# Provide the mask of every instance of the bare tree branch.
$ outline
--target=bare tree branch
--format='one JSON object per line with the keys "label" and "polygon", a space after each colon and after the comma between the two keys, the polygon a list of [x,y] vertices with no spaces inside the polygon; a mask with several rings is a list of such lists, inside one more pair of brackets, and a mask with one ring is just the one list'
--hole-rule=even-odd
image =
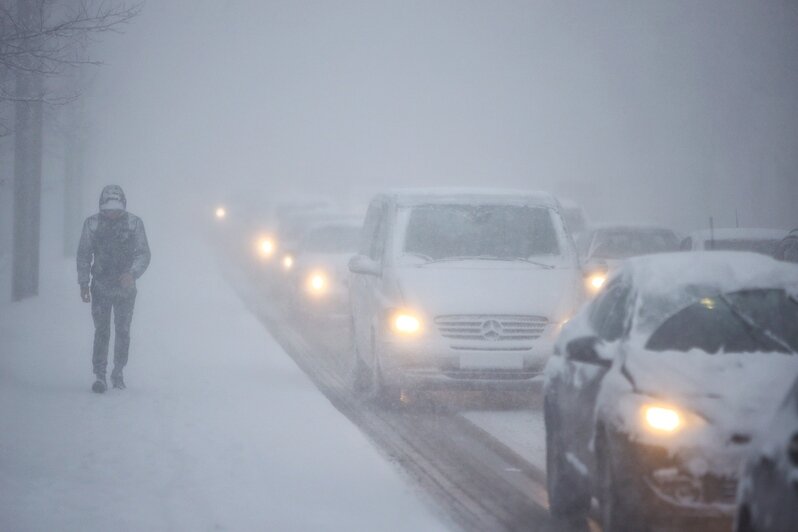
{"label": "bare tree branch", "polygon": [[[19,101],[19,96],[2,88],[3,79],[11,79],[18,73],[40,74],[46,78],[61,76],[65,70],[87,65],[96,66],[102,63],[89,57],[88,44],[94,35],[110,32],[118,32],[142,11],[143,3],[129,5],[125,3],[88,0],[28,0],[39,4],[35,7],[43,16],[34,18],[41,23],[33,24],[19,18],[14,7],[14,0],[0,0],[0,102]],[[42,101],[52,104],[67,102],[72,98],[41,96]]]}

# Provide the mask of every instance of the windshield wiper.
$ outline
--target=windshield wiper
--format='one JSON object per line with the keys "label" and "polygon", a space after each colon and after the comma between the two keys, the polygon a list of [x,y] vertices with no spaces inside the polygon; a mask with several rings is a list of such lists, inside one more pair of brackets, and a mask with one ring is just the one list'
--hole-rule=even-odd
{"label": "windshield wiper", "polygon": [[758,333],[763,337],[779,346],[788,353],[796,353],[794,349],[783,339],[768,329],[759,324],[748,315],[743,312],[724,294],[719,294],[719,298],[737,318],[741,320],[749,332],[754,332]]}
{"label": "windshield wiper", "polygon": [[514,262],[522,262],[538,266],[547,269],[554,269],[553,265],[535,261],[524,258],[508,257],[486,256],[483,255],[479,256],[462,256],[448,257],[437,259],[432,259],[423,264],[429,264],[446,262],[467,261],[471,260],[480,261],[491,261]]}

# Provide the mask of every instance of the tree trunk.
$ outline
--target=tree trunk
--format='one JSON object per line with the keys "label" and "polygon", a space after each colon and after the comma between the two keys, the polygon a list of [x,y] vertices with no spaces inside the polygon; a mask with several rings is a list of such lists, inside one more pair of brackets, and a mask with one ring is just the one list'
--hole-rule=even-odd
{"label": "tree trunk", "polygon": [[85,137],[82,98],[69,110],[70,118],[65,136],[64,149],[65,178],[64,189],[64,225],[63,229],[64,247],[64,257],[75,257],[83,220],[83,179],[85,171]]}
{"label": "tree trunk", "polygon": [[[14,235],[12,271],[12,297],[15,302],[38,294],[42,152],[43,116],[42,104],[43,92],[43,77],[39,73],[27,71],[18,71],[16,78],[14,179]],[[29,0],[17,0],[17,16],[21,23],[33,28],[41,26],[41,7]],[[29,64],[30,69],[35,69],[37,65]]]}

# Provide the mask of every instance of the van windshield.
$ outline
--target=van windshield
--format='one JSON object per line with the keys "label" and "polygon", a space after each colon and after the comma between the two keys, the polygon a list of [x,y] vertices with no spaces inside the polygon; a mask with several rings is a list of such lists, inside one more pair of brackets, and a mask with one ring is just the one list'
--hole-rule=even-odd
{"label": "van windshield", "polygon": [[403,246],[404,254],[419,256],[428,260],[469,259],[523,260],[531,257],[559,255],[561,251],[556,230],[549,210],[542,207],[503,205],[448,205],[421,205],[410,209]]}

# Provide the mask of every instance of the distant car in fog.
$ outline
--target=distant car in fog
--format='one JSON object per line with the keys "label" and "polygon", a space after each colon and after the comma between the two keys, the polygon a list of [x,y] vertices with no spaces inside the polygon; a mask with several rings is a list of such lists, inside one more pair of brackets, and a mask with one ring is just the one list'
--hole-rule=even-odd
{"label": "distant car in fog", "polygon": [[343,215],[335,210],[319,209],[317,210],[308,210],[290,211],[285,213],[277,219],[276,228],[273,233],[280,251],[276,255],[279,269],[285,274],[291,273],[296,255],[299,250],[302,237],[307,233],[309,229],[325,222],[340,220]]}
{"label": "distant car in fog", "polygon": [[331,221],[318,223],[308,229],[299,241],[292,259],[291,276],[297,304],[305,313],[316,316],[320,314],[349,314],[348,292],[349,276],[348,261],[357,252],[362,226],[362,217],[342,217]]}
{"label": "distant car in fog", "polygon": [[583,208],[574,201],[567,199],[560,199],[561,209],[561,213],[566,226],[566,227],[574,237],[582,233],[587,229],[588,225],[587,217]]}
{"label": "distant car in fog", "polygon": [[621,260],[642,255],[677,251],[679,247],[679,240],[675,232],[667,228],[654,226],[640,225],[598,225],[577,236],[576,241],[586,278],[586,288],[588,293],[595,294],[601,289],[611,269],[617,265]]}
{"label": "distant car in fog", "polygon": [[419,190],[378,195],[369,206],[359,252],[350,262],[351,279],[350,292],[358,388],[370,388],[376,397],[392,402],[400,398],[402,390],[455,387],[508,389],[529,386],[532,379],[541,373],[560,327],[581,301],[581,276],[576,253],[564,227],[556,199],[549,194],[505,191],[447,191]]}
{"label": "distant car in fog", "polygon": [[681,249],[687,251],[707,250],[748,251],[759,253],[773,257],[778,246],[787,233],[782,230],[750,228],[718,228],[713,230],[706,229],[694,232],[682,240]]}
{"label": "distant car in fog", "polygon": [[564,326],[547,369],[544,398],[547,451],[547,480],[551,512],[561,516],[587,516],[592,497],[598,498],[603,531],[643,531],[663,525],[680,527],[693,524],[730,526],[733,514],[740,463],[750,450],[750,442],[765,431],[769,419],[798,373],[798,267],[752,253],[719,252],[715,253],[674,253],[628,259],[615,270],[601,294]]}
{"label": "distant car in fog", "polygon": [[745,462],[738,491],[738,507],[735,523],[735,532],[788,532],[798,530],[798,380],[796,380],[768,427],[755,443],[755,448]]}

